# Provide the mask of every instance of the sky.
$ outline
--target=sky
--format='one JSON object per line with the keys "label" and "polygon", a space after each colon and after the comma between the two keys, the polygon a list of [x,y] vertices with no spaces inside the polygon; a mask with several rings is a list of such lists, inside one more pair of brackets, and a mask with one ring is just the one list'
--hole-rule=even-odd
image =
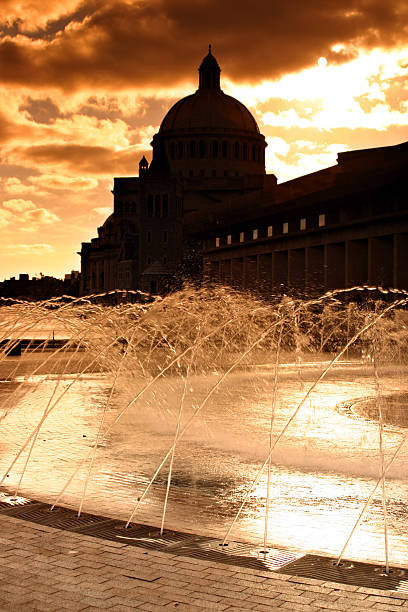
{"label": "sky", "polygon": [[408,140],[408,2],[402,0],[250,0],[115,0],[0,0],[0,280],[23,273],[61,276],[81,266],[78,254],[82,241],[90,241],[113,208],[113,176],[137,176],[138,163],[143,154],[150,160],[150,142],[166,112],[178,99],[197,90],[197,69],[210,44],[220,65],[223,90],[248,105],[267,141],[266,166],[281,182],[333,165],[339,151],[397,144]]}

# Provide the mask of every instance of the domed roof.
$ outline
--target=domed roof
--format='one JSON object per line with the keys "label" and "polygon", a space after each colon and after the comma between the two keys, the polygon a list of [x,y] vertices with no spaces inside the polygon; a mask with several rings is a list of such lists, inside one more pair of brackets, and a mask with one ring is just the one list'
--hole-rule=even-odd
{"label": "domed roof", "polygon": [[195,93],[180,100],[168,111],[161,124],[160,133],[171,131],[188,130],[192,129],[208,131],[228,130],[252,132],[259,133],[257,123],[248,109],[236,99],[223,93],[220,87],[220,70],[217,60],[212,54],[210,45],[208,54],[203,60],[199,69],[199,88]]}
{"label": "domed roof", "polygon": [[160,133],[172,130],[200,129],[207,130],[232,130],[247,131],[259,133],[257,124],[253,116],[243,104],[234,98],[214,89],[200,89],[194,94],[186,97],[177,102],[169,111],[163,120],[160,129]]}

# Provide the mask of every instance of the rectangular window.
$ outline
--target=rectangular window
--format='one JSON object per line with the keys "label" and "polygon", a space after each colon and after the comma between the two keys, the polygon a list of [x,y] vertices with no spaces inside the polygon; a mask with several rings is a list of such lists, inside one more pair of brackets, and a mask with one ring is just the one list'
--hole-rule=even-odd
{"label": "rectangular window", "polygon": [[146,239],[148,243],[151,243],[152,238],[152,234],[151,231],[147,231],[146,235]]}
{"label": "rectangular window", "polygon": [[147,265],[150,265],[151,263],[151,258],[149,255],[146,259]]}
{"label": "rectangular window", "polygon": [[215,246],[218,248],[220,245],[220,238],[218,237],[216,237],[215,242]]}
{"label": "rectangular window", "polygon": [[267,231],[268,238],[269,236],[270,238],[273,234],[273,226],[268,226]]}
{"label": "rectangular window", "polygon": [[162,263],[163,261],[163,265],[167,265],[167,256],[163,256]]}
{"label": "rectangular window", "polygon": [[253,229],[252,236],[253,240],[259,239],[258,238],[258,229]]}
{"label": "rectangular window", "polygon": [[305,230],[306,228],[306,220],[307,219],[303,218],[301,219],[300,220],[300,230]]}
{"label": "rectangular window", "polygon": [[162,237],[162,242],[167,243],[168,239],[168,234],[167,230],[163,231],[162,230],[161,239]]}
{"label": "rectangular window", "polygon": [[325,214],[321,214],[320,213],[319,218],[318,222],[320,228],[321,227],[325,226],[326,222]]}
{"label": "rectangular window", "polygon": [[162,204],[162,215],[163,217],[167,217],[168,215],[168,196],[166,193],[163,197]]}
{"label": "rectangular window", "polygon": [[283,225],[282,230],[284,234],[287,234],[288,232],[288,222],[284,222]]}
{"label": "rectangular window", "polygon": [[230,245],[232,241],[232,237],[231,235],[227,235],[227,244]]}
{"label": "rectangular window", "polygon": [[240,232],[240,241],[241,243],[244,242],[245,236],[244,232]]}

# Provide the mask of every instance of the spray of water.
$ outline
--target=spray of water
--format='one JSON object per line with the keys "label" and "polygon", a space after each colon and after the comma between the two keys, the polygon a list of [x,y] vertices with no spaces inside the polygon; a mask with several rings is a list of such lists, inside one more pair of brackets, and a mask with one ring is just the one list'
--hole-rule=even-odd
{"label": "spray of water", "polygon": [[[75,299],[65,297],[38,303],[15,301],[0,306],[0,380],[12,381],[14,387],[9,393],[0,395],[0,418],[6,425],[29,381],[34,396],[45,382],[53,384],[38,421],[27,434],[4,471],[0,484],[14,471],[24,452],[28,449],[17,480],[15,495],[22,489],[24,476],[35,457],[39,434],[73,388],[91,373],[109,381],[109,388],[91,447],[79,453],[76,467],[66,475],[65,482],[53,505],[58,503],[86,465],[78,509],[78,516],[82,513],[89,486],[95,476],[98,450],[124,416],[158,388],[160,381],[181,381],[181,393],[175,417],[173,441],[158,463],[127,521],[129,525],[163,469],[168,464],[160,532],[163,533],[178,445],[220,390],[237,370],[253,372],[261,365],[270,365],[273,373],[269,425],[265,432],[269,448],[267,456],[247,490],[223,540],[224,545],[266,468],[263,549],[267,551],[275,449],[281,442],[307,402],[328,374],[340,361],[356,355],[372,363],[378,410],[380,473],[384,534],[384,556],[387,574],[389,570],[389,545],[387,511],[386,474],[393,460],[386,463],[385,434],[383,411],[384,399],[381,389],[381,369],[386,363],[405,367],[408,335],[405,314],[408,298],[407,292],[368,287],[329,292],[318,298],[303,300],[285,297],[268,300],[222,287],[199,289],[188,288],[162,298],[153,299],[139,292],[112,292]],[[278,386],[285,364],[295,363],[300,387],[308,386],[289,418],[276,430]],[[189,384],[196,375],[208,376],[209,388],[188,411],[186,405]],[[304,364],[316,360],[313,379],[306,381],[303,376]],[[23,339],[25,344],[20,358],[10,356]],[[352,535],[369,504],[368,500],[353,530]],[[118,406],[116,395],[122,398]]]}

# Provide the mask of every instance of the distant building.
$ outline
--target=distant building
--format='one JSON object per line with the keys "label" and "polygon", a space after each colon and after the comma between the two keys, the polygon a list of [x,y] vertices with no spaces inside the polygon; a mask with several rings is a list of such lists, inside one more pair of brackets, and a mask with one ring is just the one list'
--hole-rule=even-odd
{"label": "distant building", "polygon": [[279,185],[275,176],[265,172],[265,139],[248,109],[236,99],[223,93],[220,87],[220,68],[210,49],[199,68],[199,86],[197,92],[180,100],[169,110],[152,142],[153,158],[150,166],[144,157],[139,162],[139,177],[114,178],[114,211],[98,230],[98,237],[81,246],[81,294],[117,289],[139,289],[154,293],[164,292],[181,277],[193,271],[212,281],[269,292],[293,289],[311,291],[368,283],[408,288],[408,267],[403,263],[408,254],[408,224],[405,169],[408,161],[408,144],[338,154],[338,165]]}
{"label": "distant building", "polygon": [[5,298],[14,298],[32,300],[44,300],[66,294],[74,297],[79,295],[80,272],[72,270],[70,274],[66,274],[64,280],[59,279],[49,276],[45,276],[41,274],[39,278],[34,277],[30,279],[28,274],[19,274],[18,280],[14,277],[7,279],[0,283],[0,297]]}

